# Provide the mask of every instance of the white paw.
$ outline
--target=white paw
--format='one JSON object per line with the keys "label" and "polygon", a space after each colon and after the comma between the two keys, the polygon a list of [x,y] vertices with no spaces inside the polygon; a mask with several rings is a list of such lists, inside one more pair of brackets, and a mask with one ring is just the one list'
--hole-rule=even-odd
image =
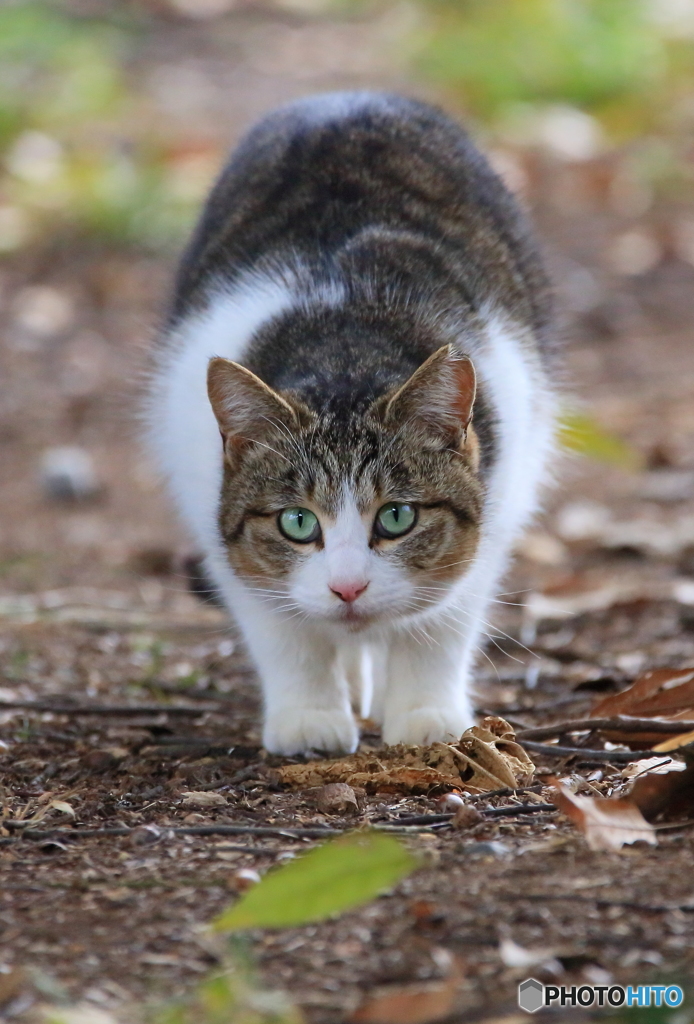
{"label": "white paw", "polygon": [[351,753],[357,748],[359,737],[358,730],[353,716],[342,709],[327,710],[309,709],[282,709],[284,710],[267,716],[263,732],[263,743],[268,752],[289,756],[313,750],[334,753]]}
{"label": "white paw", "polygon": [[387,713],[383,731],[384,742],[389,745],[400,743],[411,745],[426,745],[436,742],[456,742],[465,730],[474,724],[474,720],[470,712],[459,708],[420,707],[412,710]]}

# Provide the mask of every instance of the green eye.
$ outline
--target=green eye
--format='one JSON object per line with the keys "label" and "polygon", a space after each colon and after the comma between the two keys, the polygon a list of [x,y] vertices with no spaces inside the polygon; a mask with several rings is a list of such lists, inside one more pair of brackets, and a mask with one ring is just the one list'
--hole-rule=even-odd
{"label": "green eye", "polygon": [[412,529],[417,519],[417,513],[415,507],[407,503],[392,502],[384,505],[376,515],[375,532],[377,536],[384,538],[392,538],[404,535]]}
{"label": "green eye", "polygon": [[320,535],[320,526],[316,515],[306,508],[296,507],[283,510],[278,517],[278,525],[281,533],[290,540],[299,543],[309,543],[317,540]]}

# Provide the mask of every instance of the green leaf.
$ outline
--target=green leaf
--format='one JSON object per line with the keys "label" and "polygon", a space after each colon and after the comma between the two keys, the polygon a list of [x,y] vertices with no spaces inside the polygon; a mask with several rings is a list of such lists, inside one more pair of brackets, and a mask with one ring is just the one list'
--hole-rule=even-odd
{"label": "green leaf", "polygon": [[641,460],[639,454],[619,437],[604,429],[588,415],[577,413],[567,413],[561,417],[558,434],[559,442],[563,447],[599,461],[621,466],[628,469],[639,469]]}
{"label": "green leaf", "polygon": [[243,929],[266,927],[272,928],[291,927],[322,920],[368,902],[410,873],[418,866],[417,860],[394,838],[374,832],[352,834],[329,842],[271,872],[257,885],[246,892],[237,903],[217,918],[213,925],[215,931],[228,932]]}

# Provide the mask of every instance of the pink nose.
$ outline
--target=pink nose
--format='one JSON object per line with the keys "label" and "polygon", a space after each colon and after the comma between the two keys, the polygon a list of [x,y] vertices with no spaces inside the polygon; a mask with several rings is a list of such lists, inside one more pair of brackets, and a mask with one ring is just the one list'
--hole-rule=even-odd
{"label": "pink nose", "polygon": [[330,585],[330,590],[344,602],[351,603],[355,601],[368,587],[368,583],[338,583]]}

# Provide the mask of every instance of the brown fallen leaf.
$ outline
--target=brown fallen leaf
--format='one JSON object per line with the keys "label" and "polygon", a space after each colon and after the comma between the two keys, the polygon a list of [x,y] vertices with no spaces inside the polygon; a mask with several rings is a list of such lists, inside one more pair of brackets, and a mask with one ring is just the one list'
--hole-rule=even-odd
{"label": "brown fallen leaf", "polygon": [[647,822],[635,802],[630,798],[607,799],[596,797],[586,797],[573,794],[558,782],[554,787],[552,801],[584,834],[591,849],[598,851],[619,851],[624,845],[642,841],[657,846],[656,834],[652,825]]}
{"label": "brown fallen leaf", "polygon": [[209,809],[227,806],[227,801],[223,794],[207,791],[189,791],[181,793],[181,802],[184,807],[194,807],[204,809]]}
{"label": "brown fallen leaf", "polygon": [[338,783],[344,783],[354,787],[362,787],[368,794],[381,793],[428,794],[439,789],[462,786],[460,776],[448,775],[433,768],[419,768],[406,765],[385,765],[376,761],[372,756],[357,754],[343,760],[282,766],[277,771],[276,776],[279,783],[295,789],[303,789]]}
{"label": "brown fallen leaf", "polygon": [[690,746],[694,745],[694,730],[686,733],[674,736],[665,741],[659,743],[652,748],[656,753],[665,753],[675,751],[680,751]]}
{"label": "brown fallen leaf", "polygon": [[366,995],[365,999],[349,1019],[350,1024],[432,1024],[449,1016],[453,1010],[461,974],[460,968],[456,965],[445,979],[435,982],[397,986],[387,986],[376,989]]}
{"label": "brown fallen leaf", "polygon": [[506,787],[513,788],[527,784],[534,772],[534,764],[520,745],[516,743],[513,728],[501,718],[488,717],[479,725],[465,731],[458,744],[436,743],[423,747],[396,745],[374,752],[358,752],[346,758],[282,766],[273,775],[279,783],[298,789],[326,786],[337,783],[363,788],[368,793],[428,794],[456,789],[479,793]]}
{"label": "brown fallen leaf", "polygon": [[[636,718],[654,718],[671,721],[692,719],[694,712],[694,666],[681,669],[664,668],[647,671],[627,689],[617,694],[611,694],[599,701],[592,709],[590,715],[595,718],[627,715]],[[647,749],[652,744],[659,744],[661,750],[662,733],[630,732],[621,730],[603,733],[607,738],[613,741],[626,743],[634,749]],[[678,740],[677,747],[688,740],[678,737],[665,741],[669,743]],[[676,749],[672,745],[667,749]]]}
{"label": "brown fallen leaf", "polygon": [[629,797],[647,820],[652,821],[660,815],[665,814],[669,819],[681,813],[690,812],[694,809],[694,750],[684,750],[685,762],[684,767],[676,762],[667,766],[670,770],[645,772],[637,776],[633,784]]}
{"label": "brown fallen leaf", "polygon": [[[458,745],[461,752],[470,759],[478,776],[483,775],[475,780],[475,785],[483,789],[507,787],[512,788],[529,783],[534,773],[534,765],[524,748],[515,742],[515,731],[502,717],[488,716],[480,724],[465,731]],[[485,777],[495,784],[488,786],[484,785]]]}

